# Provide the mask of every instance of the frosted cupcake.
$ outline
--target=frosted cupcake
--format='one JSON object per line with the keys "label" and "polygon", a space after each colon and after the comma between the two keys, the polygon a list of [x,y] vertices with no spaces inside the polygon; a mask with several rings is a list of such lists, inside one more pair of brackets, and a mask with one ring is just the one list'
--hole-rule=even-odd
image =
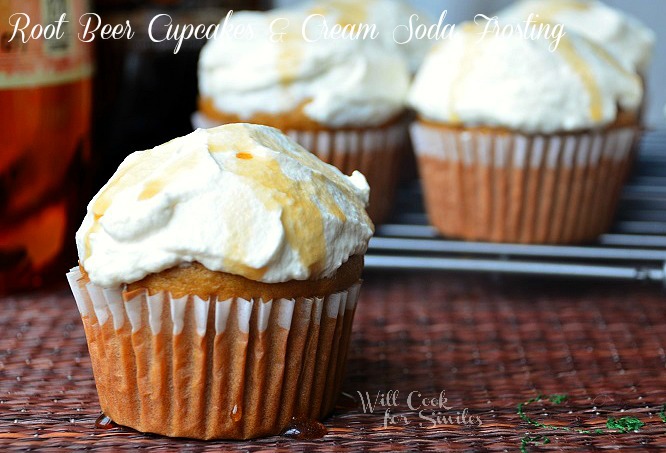
{"label": "frosted cupcake", "polygon": [[239,39],[221,35],[215,40],[209,41],[202,51],[199,63],[199,110],[194,119],[195,126],[207,126],[243,121],[258,123],[279,128],[326,162],[334,165],[347,174],[358,169],[365,174],[372,189],[369,212],[374,222],[383,220],[391,207],[400,152],[406,138],[406,129],[403,118],[410,74],[403,59],[386,51],[370,40],[328,39],[321,35],[325,21],[330,28],[336,21],[315,15],[305,23],[308,11],[276,10],[268,13],[244,12],[235,14],[230,22],[233,27],[243,26],[253,30],[252,36]]}
{"label": "frosted cupcake", "polygon": [[246,124],[236,124],[198,131],[147,151],[131,154],[92,201],[76,237],[81,265],[67,275],[83,320],[102,411],[115,422],[141,431],[179,437],[243,439],[279,433],[294,417],[320,419],[330,413],[340,389],[359,288],[364,253],[374,228],[365,211],[369,188],[360,172],[348,178],[272,128]]}
{"label": "frosted cupcake", "polygon": [[607,230],[613,218],[620,190],[632,156],[630,151],[638,133],[637,118],[643,92],[640,78],[590,41],[569,32],[554,51],[547,39],[529,40],[517,35],[502,37],[488,35],[480,40],[480,28],[467,23],[458,29],[454,37],[436,46],[426,59],[411,90],[410,101],[419,114],[419,121],[413,125],[412,134],[423,181],[428,214],[433,225],[443,234],[466,239],[529,243],[573,243],[591,240]]}

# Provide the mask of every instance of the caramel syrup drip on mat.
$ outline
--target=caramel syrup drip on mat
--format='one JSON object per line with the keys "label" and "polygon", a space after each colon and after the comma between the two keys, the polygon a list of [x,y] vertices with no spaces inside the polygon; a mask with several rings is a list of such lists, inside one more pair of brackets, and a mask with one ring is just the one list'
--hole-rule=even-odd
{"label": "caramel syrup drip on mat", "polygon": [[102,413],[96,420],[95,423],[95,428],[107,430],[112,429],[119,427],[111,418]]}
{"label": "caramel syrup drip on mat", "polygon": [[327,433],[326,427],[319,421],[313,419],[294,417],[291,422],[280,435],[298,440],[314,440],[323,438]]}

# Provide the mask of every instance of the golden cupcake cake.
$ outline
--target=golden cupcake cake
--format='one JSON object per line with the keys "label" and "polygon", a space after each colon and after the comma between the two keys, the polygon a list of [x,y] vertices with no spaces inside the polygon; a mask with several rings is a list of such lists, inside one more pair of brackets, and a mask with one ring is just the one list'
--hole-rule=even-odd
{"label": "golden cupcake cake", "polygon": [[428,215],[433,225],[444,235],[472,240],[526,243],[574,243],[592,240],[607,230],[613,218],[620,192],[632,158],[631,148],[639,133],[638,119],[643,90],[640,77],[597,45],[569,31],[562,39],[527,39],[518,34],[499,36],[491,34],[482,37],[483,27],[464,23],[453,38],[434,47],[417,76],[408,98],[420,117],[411,130],[422,176]]}
{"label": "golden cupcake cake", "polygon": [[76,237],[80,264],[67,275],[84,324],[102,411],[117,423],[143,432],[202,439],[244,439],[280,433],[295,417],[319,420],[331,412],[340,389],[359,290],[364,253],[374,228],[365,211],[369,190],[365,177],[357,172],[348,177],[320,160],[274,128],[248,124],[231,124],[207,130],[201,129],[150,150],[131,154],[91,202]]}
{"label": "golden cupcake cake", "polygon": [[371,39],[332,39],[329,30],[341,21],[356,21],[365,8],[358,4],[354,15],[350,16],[330,10],[330,15],[321,14],[321,7],[237,13],[229,20],[230,26],[252,30],[252,34],[244,37],[221,35],[205,44],[199,62],[199,108],[193,119],[195,126],[209,126],[244,121],[268,125],[282,130],[325,162],[332,164],[347,174],[359,169],[366,176],[372,190],[368,210],[373,221],[381,222],[390,211],[397,179],[396,174],[407,134],[405,120],[405,101],[410,77],[406,61],[399,55],[389,51]]}

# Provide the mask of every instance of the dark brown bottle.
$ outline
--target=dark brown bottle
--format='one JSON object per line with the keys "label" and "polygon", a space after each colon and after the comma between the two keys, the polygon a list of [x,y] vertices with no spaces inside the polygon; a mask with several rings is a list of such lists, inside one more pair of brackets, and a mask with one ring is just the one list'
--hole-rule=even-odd
{"label": "dark brown bottle", "polygon": [[268,9],[271,1],[259,0],[155,0],[149,1],[127,0],[96,0],[97,13],[102,17],[103,23],[122,24],[129,20],[135,34],[132,39],[110,40],[96,40],[96,59],[97,69],[94,84],[94,119],[93,140],[94,148],[100,157],[97,181],[106,181],[125,156],[131,152],[150,148],[192,131],[190,116],[196,110],[197,88],[197,65],[199,53],[206,39],[187,38],[175,55],[175,41],[152,42],[148,34],[150,21],[158,14],[167,14],[171,17],[173,25],[196,24],[212,25],[219,23],[226,15],[229,9]]}

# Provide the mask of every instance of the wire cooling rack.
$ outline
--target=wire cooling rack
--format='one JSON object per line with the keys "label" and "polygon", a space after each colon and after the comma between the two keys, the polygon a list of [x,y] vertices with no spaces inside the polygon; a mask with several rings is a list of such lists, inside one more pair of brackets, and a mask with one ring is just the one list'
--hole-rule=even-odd
{"label": "wire cooling rack", "polygon": [[610,232],[601,236],[593,243],[577,246],[508,244],[451,240],[441,236],[429,224],[423,207],[421,190],[418,182],[402,187],[398,194],[395,212],[389,223],[379,226],[366,256],[366,268],[372,269],[432,270],[484,272],[651,281],[666,284],[666,130],[645,133],[640,144],[639,156],[632,177],[624,190],[615,222]]}

